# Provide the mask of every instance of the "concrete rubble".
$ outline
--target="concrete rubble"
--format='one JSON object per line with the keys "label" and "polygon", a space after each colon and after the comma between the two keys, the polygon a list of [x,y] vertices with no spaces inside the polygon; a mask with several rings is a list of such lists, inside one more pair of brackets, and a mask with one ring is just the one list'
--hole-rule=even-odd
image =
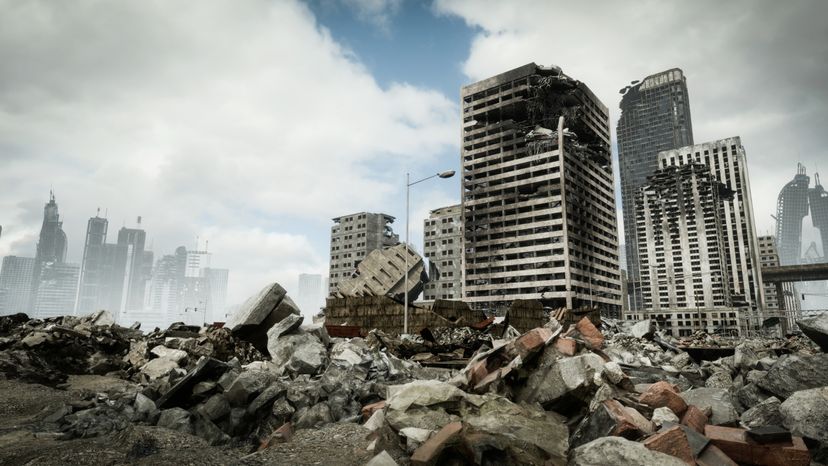
{"label": "concrete rubble", "polygon": [[[42,415],[39,434],[62,439],[106,436],[132,425],[149,425],[198,437],[208,444],[240,448],[250,456],[297,440],[296,433],[337,424],[360,424],[370,433],[359,448],[368,453],[371,465],[500,464],[598,465],[715,464],[805,465],[828,461],[828,356],[808,339],[741,339],[728,342],[722,338],[697,334],[684,341],[670,337],[651,321],[632,323],[582,317],[561,323],[552,315],[548,324],[520,333],[498,318],[451,328],[425,329],[417,335],[391,335],[375,329],[360,337],[330,337],[323,322],[306,323],[282,287],[273,283],[251,298],[223,328],[177,325],[147,333],[114,325],[104,314],[36,320],[20,315],[0,317],[0,373],[2,377],[61,388],[71,374],[96,374],[129,381],[128,389],[94,392]],[[723,354],[685,351],[702,341]]]}

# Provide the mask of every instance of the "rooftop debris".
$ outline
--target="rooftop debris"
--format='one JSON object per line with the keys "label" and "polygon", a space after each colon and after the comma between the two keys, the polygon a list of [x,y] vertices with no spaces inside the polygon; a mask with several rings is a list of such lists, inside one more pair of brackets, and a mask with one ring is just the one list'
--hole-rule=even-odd
{"label": "rooftop debris", "polygon": [[[280,285],[274,283],[252,298],[224,328],[176,325],[146,334],[114,324],[106,314],[38,320],[19,315],[0,317],[0,375],[62,388],[70,374],[97,374],[126,381],[118,390],[91,392],[40,416],[34,429],[41,435],[65,440],[113,435],[131,425],[150,425],[198,437],[210,444],[236,448],[245,461],[280,445],[301,441],[298,433],[340,423],[362,424],[371,434],[355,447],[367,453],[371,464],[784,464],[795,465],[824,460],[828,454],[828,374],[828,356],[806,338],[729,340],[699,333],[680,341],[659,330],[654,322],[629,323],[552,310],[544,324],[520,333],[502,317],[460,322],[451,327],[423,328],[418,335],[394,335],[375,329],[349,339],[330,335],[323,322],[306,323]],[[733,354],[712,360],[694,359],[682,347],[703,345],[733,349]],[[440,318],[456,318],[445,310]]]}

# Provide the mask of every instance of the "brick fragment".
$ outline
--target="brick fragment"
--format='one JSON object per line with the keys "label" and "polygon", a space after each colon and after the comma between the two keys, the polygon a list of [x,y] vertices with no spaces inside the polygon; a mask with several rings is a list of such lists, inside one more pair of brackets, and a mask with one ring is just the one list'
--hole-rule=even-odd
{"label": "brick fragment", "polygon": [[643,443],[646,448],[673,456],[690,465],[695,465],[694,456],[687,438],[683,430],[678,426],[674,426],[668,429],[663,430],[647,438]]}
{"label": "brick fragment", "polygon": [[717,447],[736,463],[764,466],[805,466],[810,464],[810,454],[801,437],[793,436],[789,442],[783,442],[760,444],[749,438],[745,429],[710,425],[706,425],[704,434],[710,439],[712,444]]}
{"label": "brick fragment", "polygon": [[555,340],[554,346],[557,351],[566,356],[574,356],[577,352],[577,344],[576,340],[570,338],[564,337],[560,337]]}
{"label": "brick fragment", "polygon": [[476,362],[470,367],[469,372],[469,385],[473,387],[476,385],[488,375],[487,365],[488,361],[484,358]]}
{"label": "brick fragment", "polygon": [[380,401],[363,406],[361,412],[363,420],[367,420],[377,411],[385,408],[387,403],[386,400],[380,400]]}
{"label": "brick fragment", "polygon": [[443,427],[439,432],[431,437],[418,448],[411,457],[411,466],[429,466],[435,464],[439,459],[440,455],[445,448],[458,441],[460,437],[459,435],[462,429],[462,424],[459,422],[452,422]]}
{"label": "brick fragment", "polygon": [[525,333],[516,339],[514,343],[516,349],[521,358],[525,360],[530,355],[535,353],[544,347],[554,335],[551,329],[542,327],[538,327]]}
{"label": "brick fragment", "polygon": [[708,422],[708,416],[695,405],[689,405],[683,416],[681,418],[680,423],[693,429],[702,434],[704,433],[704,429]]}
{"label": "brick fragment", "polygon": [[263,450],[271,447],[277,444],[289,442],[292,438],[294,433],[294,429],[291,422],[287,422],[274,431],[273,431],[271,435],[260,444],[259,450]]}
{"label": "brick fragment", "polygon": [[653,408],[668,407],[678,415],[682,415],[687,410],[687,404],[677,392],[677,391],[669,382],[661,381],[651,385],[645,392],[640,395],[639,400],[642,403]]}
{"label": "brick fragment", "polygon": [[590,349],[602,349],[604,342],[604,336],[586,316],[576,323],[576,328]]}

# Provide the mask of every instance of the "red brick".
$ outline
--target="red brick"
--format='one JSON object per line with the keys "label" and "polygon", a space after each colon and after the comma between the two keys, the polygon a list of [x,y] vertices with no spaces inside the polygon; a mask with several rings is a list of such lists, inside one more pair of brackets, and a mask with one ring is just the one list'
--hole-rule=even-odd
{"label": "red brick", "polygon": [[632,408],[627,408],[620,404],[617,400],[610,399],[602,402],[603,406],[610,415],[615,424],[609,435],[635,439],[647,434],[652,433],[652,423]]}
{"label": "red brick", "polygon": [[564,355],[569,356],[574,356],[577,352],[577,344],[576,340],[569,338],[564,337],[560,337],[555,340],[554,346],[557,351]]}
{"label": "red brick", "polygon": [[482,379],[478,384],[474,386],[474,391],[478,393],[485,392],[489,385],[496,382],[504,377],[512,371],[512,367],[507,365],[491,372]]}
{"label": "red brick", "polygon": [[639,400],[642,403],[653,408],[668,407],[675,413],[680,416],[686,411],[687,405],[672,385],[664,381],[660,381],[651,385],[645,392],[640,395]]}
{"label": "red brick", "polygon": [[667,454],[678,458],[688,464],[695,465],[694,457],[688,440],[682,428],[678,426],[673,427],[659,432],[649,437],[643,442],[644,446],[651,450]]}
{"label": "red brick", "polygon": [[438,433],[432,436],[427,440],[415,451],[411,457],[411,466],[425,466],[435,464],[438,460],[440,455],[444,449],[459,440],[459,435],[462,429],[462,424],[459,422],[452,422],[443,427]]}
{"label": "red brick", "polygon": [[739,466],[730,458],[720,449],[714,445],[709,444],[697,458],[696,461],[698,466]]}
{"label": "red brick", "polygon": [[704,434],[710,439],[712,444],[718,448],[736,463],[764,466],[806,466],[810,464],[810,454],[801,437],[792,437],[792,441],[774,443],[760,444],[747,437],[745,429],[710,425],[706,425]]}
{"label": "red brick", "polygon": [[704,429],[708,422],[708,416],[695,405],[689,405],[683,416],[680,419],[680,423],[693,429],[702,434],[704,434]]}
{"label": "red brick", "polygon": [[602,349],[604,342],[604,336],[593,324],[587,317],[584,317],[576,324],[576,328],[587,345],[588,348],[595,349]]}
{"label": "red brick", "polygon": [[377,411],[386,408],[386,400],[380,400],[380,401],[363,406],[361,411],[363,420],[367,420]]}
{"label": "red brick", "polygon": [[274,431],[267,439],[260,444],[259,450],[267,449],[277,444],[289,442],[293,436],[294,430],[291,422],[287,422]]}
{"label": "red brick", "polygon": [[483,379],[488,375],[487,366],[488,361],[484,358],[472,364],[469,370],[468,374],[469,378],[469,386],[475,386]]}
{"label": "red brick", "polygon": [[538,327],[525,333],[516,339],[514,344],[515,348],[522,359],[526,359],[530,355],[538,351],[544,347],[553,336],[552,330],[544,327]]}

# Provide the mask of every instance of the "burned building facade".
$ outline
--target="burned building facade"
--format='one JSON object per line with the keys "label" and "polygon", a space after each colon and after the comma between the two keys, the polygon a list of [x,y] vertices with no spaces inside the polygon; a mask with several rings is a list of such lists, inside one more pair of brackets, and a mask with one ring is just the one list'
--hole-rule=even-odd
{"label": "burned building facade", "polygon": [[457,300],[462,299],[462,271],[461,267],[462,217],[462,205],[454,205],[433,210],[424,222],[424,256],[429,262],[429,272],[430,282],[425,285],[423,296],[426,301],[441,299]]}
{"label": "burned building facade", "polygon": [[386,214],[361,212],[332,219],[335,224],[331,228],[330,264],[329,277],[329,294],[335,293],[338,285],[341,281],[350,277],[358,265],[371,251],[399,244],[399,236],[393,232],[391,225],[394,221],[394,217]]}
{"label": "burned building facade", "polygon": [[635,199],[640,189],[657,169],[657,157],[659,152],[694,144],[688,92],[685,77],[681,69],[675,68],[648,76],[640,82],[636,81],[621,90],[623,96],[620,104],[621,114],[617,124],[617,140],[626,254],[626,264],[628,276],[630,309],[643,309],[639,275],[639,244],[636,240],[636,214]]}
{"label": "burned building facade", "polygon": [[682,166],[666,166],[648,178],[648,185],[641,188],[636,199],[636,220],[640,269],[642,306],[649,312],[659,312],[664,309],[721,308],[730,305],[728,282],[723,279],[727,274],[726,249],[720,232],[722,228],[720,208],[723,186],[715,179],[706,165],[701,163],[690,163]]}
{"label": "burned building facade", "polygon": [[[721,255],[723,266],[721,279],[728,292],[726,306],[749,311],[746,317],[753,319],[747,324],[753,326],[761,319],[764,306],[764,294],[761,273],[759,253],[745,151],[738,136],[659,153],[659,168],[676,167],[693,164],[704,164],[715,180],[725,186],[716,208],[720,227],[716,236],[707,236],[706,241],[709,245],[715,242],[722,244]],[[704,277],[707,271],[701,256],[690,255],[691,273]],[[703,241],[702,238],[688,233],[688,242]],[[716,278],[711,269],[710,283]],[[675,260],[688,260],[679,256]],[[693,281],[692,286],[699,286]],[[680,234],[676,231],[670,234]]]}
{"label": "burned building facade", "polygon": [[462,202],[464,229],[463,242],[463,294],[465,300],[477,309],[501,309],[518,299],[539,299],[547,306],[573,308],[596,306],[612,316],[620,313],[621,297],[608,109],[586,85],[564,74],[559,68],[539,66],[531,63],[462,88],[462,145],[463,187]]}

